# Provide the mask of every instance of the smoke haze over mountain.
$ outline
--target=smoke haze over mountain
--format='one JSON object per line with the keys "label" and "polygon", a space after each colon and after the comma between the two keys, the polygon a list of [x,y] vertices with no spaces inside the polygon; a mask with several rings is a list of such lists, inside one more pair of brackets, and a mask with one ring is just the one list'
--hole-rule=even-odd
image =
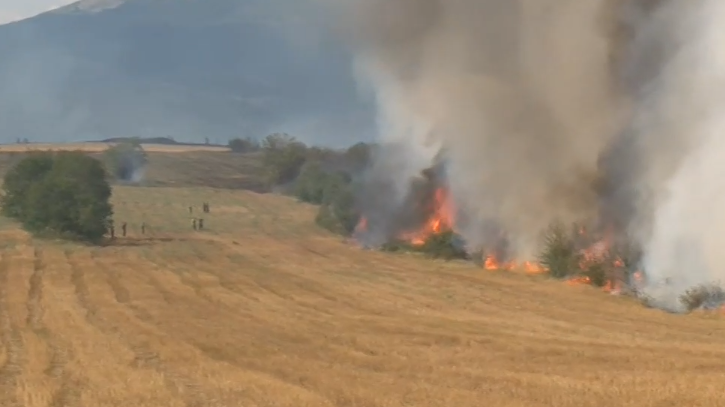
{"label": "smoke haze over mountain", "polygon": [[160,0],[85,0],[24,21],[0,26],[0,127],[4,128],[0,140],[6,142],[26,137],[33,141],[68,141],[130,136],[151,137],[171,136],[180,141],[203,141],[205,137],[224,144],[229,137],[262,137],[271,132],[283,131],[309,142],[342,146],[370,137],[372,119],[370,107],[358,100],[348,51],[316,21],[325,19],[324,10],[311,1],[209,0],[176,1]]}

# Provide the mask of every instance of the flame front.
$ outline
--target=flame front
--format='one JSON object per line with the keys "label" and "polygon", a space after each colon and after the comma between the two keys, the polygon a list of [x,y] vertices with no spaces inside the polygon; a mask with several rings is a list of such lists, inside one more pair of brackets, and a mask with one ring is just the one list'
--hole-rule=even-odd
{"label": "flame front", "polygon": [[[414,246],[421,246],[432,236],[436,234],[455,230],[454,206],[449,193],[445,188],[437,188],[435,192],[431,214],[419,229],[400,233],[397,238]],[[540,274],[547,273],[548,269],[537,262],[512,260],[506,261],[500,261],[494,254],[489,254],[483,260],[483,269],[491,271],[509,271],[516,270],[523,271],[529,274]],[[612,239],[612,232],[607,232],[605,237],[580,252],[581,259],[578,265],[581,270],[586,270],[594,264],[601,261],[605,261],[610,250]],[[623,282],[618,279],[616,275],[612,275],[602,289],[613,294],[621,293]],[[569,285],[592,285],[590,277],[580,275],[565,281]],[[366,217],[361,217],[354,231],[359,232],[367,231],[368,223]],[[617,269],[623,269],[625,264],[622,258],[616,257],[611,264]],[[644,276],[642,272],[638,271],[632,275],[637,284],[641,284]],[[586,236],[587,232],[583,226],[577,229],[578,236]]]}
{"label": "flame front", "polygon": [[529,274],[542,274],[548,271],[546,268],[539,264],[531,261],[526,261],[519,263],[515,261],[499,262],[495,255],[488,255],[484,262],[484,269],[491,271],[496,271],[500,270],[504,271],[508,271],[517,269],[522,270]]}

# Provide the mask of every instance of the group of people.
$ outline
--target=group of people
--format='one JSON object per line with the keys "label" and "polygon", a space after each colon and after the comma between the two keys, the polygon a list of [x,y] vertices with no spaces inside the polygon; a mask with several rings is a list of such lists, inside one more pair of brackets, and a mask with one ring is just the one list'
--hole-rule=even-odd
{"label": "group of people", "polygon": [[[202,218],[192,217],[191,222],[193,230],[204,230],[204,219]],[[115,239],[115,225],[113,220],[111,220],[108,231],[111,239]],[[121,236],[126,238],[128,227],[127,222],[121,222]],[[210,206],[208,202],[202,202],[202,209],[203,213],[210,213]],[[140,222],[140,230],[142,235],[145,235],[146,230],[146,226],[145,222]],[[188,209],[190,214],[193,213],[193,206],[189,206]]]}
{"label": "group of people", "polygon": [[[210,207],[208,202],[203,202],[202,205],[202,209],[203,213],[209,213],[210,211]],[[194,206],[190,206],[189,205],[188,210],[190,214],[193,213]]]}
{"label": "group of people", "polygon": [[[113,220],[111,220],[109,227],[109,231],[111,239],[115,239],[115,224]],[[121,233],[122,237],[126,237],[127,233],[127,222],[123,222],[121,225]],[[146,231],[146,226],[145,222],[141,222],[140,227],[141,234],[144,235]]]}
{"label": "group of people", "polygon": [[[204,228],[204,220],[205,219],[201,218],[192,217],[191,221],[193,230],[203,230]],[[208,202],[203,202],[202,205],[202,212],[205,213],[209,213],[210,211],[210,206]],[[193,206],[189,206],[189,214],[193,213]]]}

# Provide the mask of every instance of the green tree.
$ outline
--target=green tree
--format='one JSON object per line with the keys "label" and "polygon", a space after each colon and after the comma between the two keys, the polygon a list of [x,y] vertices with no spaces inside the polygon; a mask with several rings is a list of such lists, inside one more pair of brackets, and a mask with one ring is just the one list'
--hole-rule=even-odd
{"label": "green tree", "polygon": [[329,174],[326,173],[319,162],[312,161],[304,164],[297,179],[295,180],[294,195],[301,201],[314,204],[321,204],[323,200],[329,181]]}
{"label": "green tree", "polygon": [[24,158],[13,168],[5,175],[3,186],[2,207],[2,211],[4,215],[10,218],[19,219],[23,218],[25,213],[25,200],[31,187],[36,183],[44,179],[51,170],[53,166],[53,155],[46,152],[35,152]]}
{"label": "green tree", "polygon": [[307,160],[307,145],[286,134],[277,133],[268,136],[262,141],[261,146],[263,154],[263,164],[267,183],[271,186],[282,185],[287,184],[295,180],[299,174],[302,167]]}
{"label": "green tree", "polygon": [[[6,175],[3,187],[3,212],[21,223],[26,230],[37,235],[53,234],[58,236],[95,242],[100,241],[108,229],[113,211],[110,201],[111,191],[106,171],[101,162],[80,152],[61,152],[57,153],[43,153],[25,158]],[[19,204],[23,209],[17,210]]]}
{"label": "green tree", "polygon": [[108,169],[117,180],[128,182],[136,182],[140,181],[144,170],[148,162],[147,156],[138,138],[133,138],[110,147],[104,152],[104,160]]}
{"label": "green tree", "polygon": [[318,211],[316,219],[317,224],[333,232],[348,235],[353,232],[359,220],[359,214],[356,208],[352,186],[348,183],[339,175],[335,174],[330,176],[324,192],[323,202]]}
{"label": "green tree", "polygon": [[372,145],[361,142],[350,147],[345,151],[344,156],[345,161],[351,172],[356,173],[361,171],[367,167],[372,159]]}

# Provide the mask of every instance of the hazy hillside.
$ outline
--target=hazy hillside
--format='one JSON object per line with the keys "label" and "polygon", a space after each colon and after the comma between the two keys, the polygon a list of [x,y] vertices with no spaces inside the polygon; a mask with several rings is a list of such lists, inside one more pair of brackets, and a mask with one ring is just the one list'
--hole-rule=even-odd
{"label": "hazy hillside", "polygon": [[336,144],[349,144],[351,140],[367,136],[371,124],[370,111],[357,101],[349,56],[324,28],[325,16],[308,0],[186,0],[98,0],[82,2],[20,22],[0,26],[0,129],[0,141],[14,141],[18,136],[40,141],[63,141],[136,135],[144,137],[172,136],[181,141],[200,141],[206,136],[220,143],[233,136],[256,136],[275,131],[285,131],[301,138]]}

